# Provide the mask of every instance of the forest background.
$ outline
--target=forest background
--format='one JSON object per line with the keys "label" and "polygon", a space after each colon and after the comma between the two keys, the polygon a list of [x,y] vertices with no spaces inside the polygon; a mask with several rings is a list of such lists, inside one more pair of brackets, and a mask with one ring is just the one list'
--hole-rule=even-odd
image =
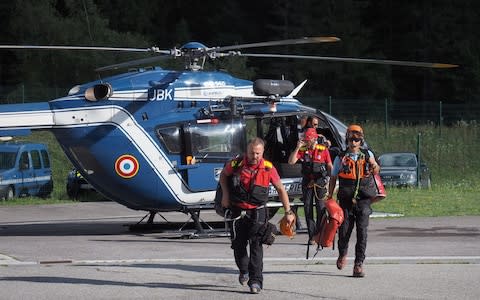
{"label": "forest background", "polygon": [[[285,77],[297,84],[306,79],[310,80],[300,95],[304,97],[326,97],[360,99],[377,99],[383,103],[385,98],[391,101],[440,101],[444,103],[469,104],[479,102],[480,90],[480,2],[472,0],[449,1],[443,0],[405,1],[341,0],[290,1],[286,0],[245,1],[183,0],[139,1],[121,0],[7,0],[0,3],[0,44],[41,45],[69,45],[147,48],[153,46],[168,49],[179,47],[190,40],[199,41],[210,47],[311,36],[338,36],[342,42],[335,43],[258,48],[247,52],[264,53],[276,53],[439,62],[459,64],[460,68],[443,70],[347,63],[278,59],[240,58],[214,61],[208,68],[223,69],[237,76],[248,79]],[[0,98],[2,102],[46,100],[64,95],[73,85],[90,81],[98,77],[93,70],[98,67],[142,57],[137,54],[93,51],[2,50],[0,57]],[[159,65],[167,67],[181,66],[181,62],[163,61]]]}

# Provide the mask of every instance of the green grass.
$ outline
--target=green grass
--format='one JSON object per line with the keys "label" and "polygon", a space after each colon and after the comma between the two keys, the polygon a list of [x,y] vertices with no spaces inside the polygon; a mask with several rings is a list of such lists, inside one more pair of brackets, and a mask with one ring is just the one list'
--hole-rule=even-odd
{"label": "green grass", "polygon": [[[420,149],[422,157],[432,171],[432,186],[431,190],[421,189],[387,189],[387,199],[373,205],[374,211],[379,211],[404,214],[406,216],[447,216],[480,215],[480,160],[477,153],[480,145],[480,125],[473,123],[460,123],[454,126],[439,128],[433,125],[411,126],[389,126],[385,135],[385,125],[376,123],[360,124],[364,127],[366,138],[377,155],[386,152],[404,151],[417,152],[418,135],[420,134]],[[54,190],[50,199],[24,198],[6,202],[0,200],[0,205],[67,203],[72,201],[68,199],[65,188],[67,175],[72,167],[52,134],[48,132],[35,132],[32,136],[20,139],[30,141],[42,141],[48,144],[53,166]],[[90,195],[79,200],[101,200],[101,197]]]}
{"label": "green grass", "polygon": [[403,214],[407,216],[439,216],[480,215],[480,185],[479,181],[480,169],[480,161],[477,157],[480,144],[480,125],[475,123],[459,123],[449,127],[444,126],[440,128],[433,125],[411,126],[394,126],[388,127],[386,132],[384,124],[362,124],[369,144],[375,151],[378,156],[380,153],[401,151],[416,152],[419,147],[421,158],[426,162],[432,173],[432,189],[428,190],[422,189],[387,189],[388,198],[379,203],[373,205],[374,210]]}
{"label": "green grass", "polygon": [[478,198],[480,191],[480,186],[468,189],[464,189],[449,185],[435,185],[431,190],[410,188],[406,189],[387,189],[387,198],[372,205],[373,210],[379,212],[399,213],[409,217],[440,216],[453,216],[480,215],[480,208]]}

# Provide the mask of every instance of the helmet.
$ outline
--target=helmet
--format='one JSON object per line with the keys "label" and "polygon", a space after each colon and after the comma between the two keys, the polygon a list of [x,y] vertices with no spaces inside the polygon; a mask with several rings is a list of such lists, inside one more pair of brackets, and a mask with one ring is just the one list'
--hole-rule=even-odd
{"label": "helmet", "polygon": [[308,128],[305,133],[304,138],[305,140],[309,140],[318,138],[318,135],[315,128]]}
{"label": "helmet", "polygon": [[359,133],[363,134],[363,130],[361,126],[354,124],[351,125],[347,128],[347,132],[355,132],[355,131]]}
{"label": "helmet", "polygon": [[346,138],[353,137],[359,138],[363,138],[364,136],[363,130],[361,126],[355,124],[351,124],[347,129],[346,136]]}
{"label": "helmet", "polygon": [[295,234],[295,220],[293,221],[291,225],[288,225],[286,216],[285,218],[284,216],[280,221],[280,230],[281,234],[286,236],[292,239]]}

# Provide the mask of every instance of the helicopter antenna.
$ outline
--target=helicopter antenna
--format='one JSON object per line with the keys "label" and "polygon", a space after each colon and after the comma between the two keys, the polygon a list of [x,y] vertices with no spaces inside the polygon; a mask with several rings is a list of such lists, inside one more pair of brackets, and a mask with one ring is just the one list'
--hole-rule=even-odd
{"label": "helicopter antenna", "polygon": [[295,97],[298,93],[303,87],[306,84],[307,80],[304,80],[303,82],[298,85],[298,86],[294,88],[292,92],[287,96],[285,97],[287,98],[291,98]]}
{"label": "helicopter antenna", "polygon": [[86,18],[88,31],[90,39],[90,40],[93,46],[93,39],[91,31],[91,27],[89,19],[86,5],[85,0],[82,0],[84,9],[85,16]]}

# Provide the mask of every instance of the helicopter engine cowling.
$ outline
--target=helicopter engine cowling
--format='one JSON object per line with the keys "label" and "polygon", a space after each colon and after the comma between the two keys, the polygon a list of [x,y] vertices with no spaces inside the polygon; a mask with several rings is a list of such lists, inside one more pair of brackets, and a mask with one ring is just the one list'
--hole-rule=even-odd
{"label": "helicopter engine cowling", "polygon": [[253,86],[253,90],[256,96],[271,96],[273,95],[282,97],[287,96],[294,90],[295,86],[291,81],[285,80],[260,79],[259,79],[254,82]]}
{"label": "helicopter engine cowling", "polygon": [[107,83],[103,83],[101,84],[97,84],[89,88],[85,91],[85,96],[86,100],[91,101],[107,100],[112,94],[113,90],[111,85]]}

